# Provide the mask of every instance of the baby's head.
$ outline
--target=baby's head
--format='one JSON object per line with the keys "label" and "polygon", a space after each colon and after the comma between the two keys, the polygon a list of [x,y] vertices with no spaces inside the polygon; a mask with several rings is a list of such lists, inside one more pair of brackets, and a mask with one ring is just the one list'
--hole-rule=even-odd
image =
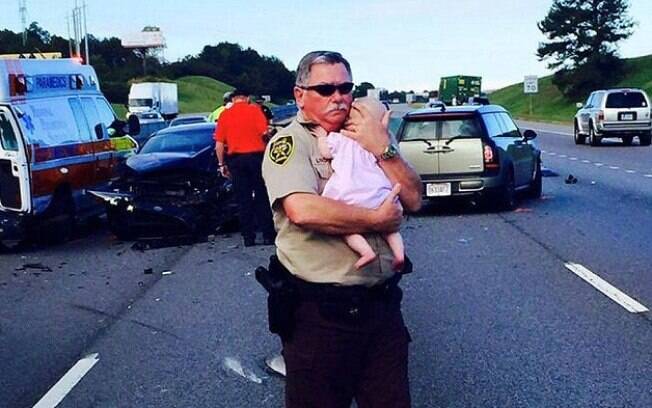
{"label": "baby's head", "polygon": [[360,115],[359,111],[355,108],[358,106],[365,106],[372,116],[379,121],[381,121],[384,115],[387,110],[385,106],[377,99],[368,96],[364,97],[358,98],[353,101],[352,108],[350,111],[350,119],[355,121]]}

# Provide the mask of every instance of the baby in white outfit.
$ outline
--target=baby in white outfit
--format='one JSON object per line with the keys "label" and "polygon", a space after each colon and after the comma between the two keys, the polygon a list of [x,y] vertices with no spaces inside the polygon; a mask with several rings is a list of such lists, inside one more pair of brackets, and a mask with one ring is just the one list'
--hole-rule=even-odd
{"label": "baby in white outfit", "polygon": [[[342,201],[348,204],[371,209],[379,208],[392,189],[391,182],[377,163],[377,159],[356,141],[337,132],[326,133],[322,128],[317,128],[318,144],[321,155],[325,158],[330,160],[333,173],[325,185],[322,196]],[[363,236],[359,234],[351,234],[344,237],[347,244],[361,256],[355,265],[358,269],[372,262],[377,255]],[[402,269],[404,262],[404,244],[399,231],[382,235],[391,248],[394,258],[393,267],[397,272]],[[367,97],[355,99],[350,114],[351,119],[360,114],[355,105],[363,104],[377,120],[381,121],[386,111],[386,107],[374,98]]]}

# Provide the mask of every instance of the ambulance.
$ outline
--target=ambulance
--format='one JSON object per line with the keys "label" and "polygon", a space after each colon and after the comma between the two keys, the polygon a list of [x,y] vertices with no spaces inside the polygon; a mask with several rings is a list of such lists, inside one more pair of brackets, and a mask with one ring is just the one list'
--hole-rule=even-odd
{"label": "ambulance", "polygon": [[99,214],[104,210],[94,199],[85,193],[86,189],[102,187],[112,179],[120,162],[137,150],[138,145],[130,136],[140,132],[138,120],[134,115],[128,123],[118,120],[110,104],[102,94],[97,76],[93,68],[74,59],[39,60],[25,59],[0,59],[0,245],[17,242],[30,232],[38,234],[43,225],[57,225],[57,235],[66,239],[77,219]]}

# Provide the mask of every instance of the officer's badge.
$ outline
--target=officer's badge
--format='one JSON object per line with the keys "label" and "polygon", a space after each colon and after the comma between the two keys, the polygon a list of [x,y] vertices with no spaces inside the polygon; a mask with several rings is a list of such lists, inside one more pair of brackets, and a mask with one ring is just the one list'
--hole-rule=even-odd
{"label": "officer's badge", "polygon": [[283,165],[288,162],[292,155],[294,151],[294,146],[293,137],[288,135],[289,136],[282,136],[273,141],[270,147],[269,152],[269,157],[272,162],[278,165]]}

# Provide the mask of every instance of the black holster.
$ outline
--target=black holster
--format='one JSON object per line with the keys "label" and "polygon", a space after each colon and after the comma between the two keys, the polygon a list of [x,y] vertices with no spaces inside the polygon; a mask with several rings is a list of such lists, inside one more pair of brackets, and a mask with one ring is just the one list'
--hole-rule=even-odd
{"label": "black holster", "polygon": [[299,295],[290,273],[280,262],[275,255],[270,257],[270,261],[268,270],[261,266],[256,269],[255,274],[256,279],[265,289],[268,293],[268,317],[269,329],[271,333],[278,334],[284,341],[290,338],[295,326],[295,320],[294,315],[299,303]]}

